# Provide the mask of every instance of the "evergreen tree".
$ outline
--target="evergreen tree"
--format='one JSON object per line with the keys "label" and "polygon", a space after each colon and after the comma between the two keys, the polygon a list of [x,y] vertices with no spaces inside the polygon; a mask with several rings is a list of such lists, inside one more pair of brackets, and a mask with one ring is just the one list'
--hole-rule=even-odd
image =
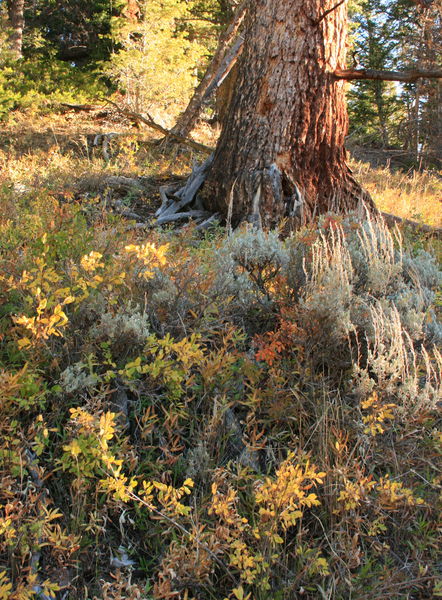
{"label": "evergreen tree", "polygon": [[[403,104],[399,101],[397,86],[389,82],[378,80],[355,81],[348,94],[351,131],[357,135],[358,139],[386,147],[392,142],[397,142],[397,126],[403,110]],[[362,66],[367,69],[382,70],[393,69],[397,67],[397,54],[398,40],[395,34],[396,23],[389,18],[387,11],[387,3],[377,0],[364,0],[353,15],[353,21],[356,26],[354,37],[354,48],[351,54],[352,62],[352,67]]]}

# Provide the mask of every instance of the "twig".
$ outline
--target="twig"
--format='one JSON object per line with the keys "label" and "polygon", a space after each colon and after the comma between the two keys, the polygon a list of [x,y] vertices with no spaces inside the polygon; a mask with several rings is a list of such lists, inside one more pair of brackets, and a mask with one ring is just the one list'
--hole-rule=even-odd
{"label": "twig", "polygon": [[340,0],[338,3],[326,11],[315,21],[314,20],[315,25],[319,25],[327,16],[342,5],[346,0]]}

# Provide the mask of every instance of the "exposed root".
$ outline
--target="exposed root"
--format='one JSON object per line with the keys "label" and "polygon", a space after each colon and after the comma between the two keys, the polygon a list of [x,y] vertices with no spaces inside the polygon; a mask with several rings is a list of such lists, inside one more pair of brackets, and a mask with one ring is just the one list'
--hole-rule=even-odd
{"label": "exposed root", "polygon": [[159,225],[180,221],[192,219],[197,225],[197,229],[204,229],[215,223],[219,216],[204,209],[203,203],[198,193],[206,178],[207,173],[213,161],[213,156],[210,156],[205,162],[194,168],[184,186],[180,187],[175,184],[160,187],[160,195],[162,202],[160,208],[156,211],[157,223]]}

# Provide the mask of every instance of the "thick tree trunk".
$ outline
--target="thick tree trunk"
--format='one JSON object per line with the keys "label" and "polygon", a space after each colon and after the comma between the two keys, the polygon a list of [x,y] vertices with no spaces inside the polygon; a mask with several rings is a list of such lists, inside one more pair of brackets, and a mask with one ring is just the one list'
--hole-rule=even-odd
{"label": "thick tree trunk", "polygon": [[238,31],[242,24],[245,14],[247,2],[243,1],[237,8],[235,12],[231,23],[227,29],[221,36],[218,46],[211,62],[208,67],[204,76],[200,83],[197,87],[186,109],[180,116],[171,133],[187,137],[194,127],[199,117],[203,103],[207,98],[207,92],[213,86],[212,92],[216,89],[216,85],[212,86],[219,73],[223,76],[223,66],[225,71],[230,68],[230,64],[235,57],[233,54],[232,60],[228,60],[224,68],[224,62],[229,53],[229,48],[238,36]]}
{"label": "thick tree trunk", "polygon": [[246,19],[244,47],[238,66],[238,81],[203,192],[206,205],[228,218],[234,226],[244,219],[261,223],[266,227],[273,227],[286,217],[294,225],[311,220],[315,215],[330,210],[341,212],[356,208],[363,202],[373,208],[371,199],[354,180],[347,165],[344,144],[348,126],[344,84],[334,76],[335,69],[345,68],[347,25],[346,4],[342,3],[333,10],[337,0],[250,0]]}
{"label": "thick tree trunk", "polygon": [[21,59],[22,55],[24,21],[24,0],[7,0],[7,6],[9,23],[12,31],[9,40],[10,47],[16,57]]}

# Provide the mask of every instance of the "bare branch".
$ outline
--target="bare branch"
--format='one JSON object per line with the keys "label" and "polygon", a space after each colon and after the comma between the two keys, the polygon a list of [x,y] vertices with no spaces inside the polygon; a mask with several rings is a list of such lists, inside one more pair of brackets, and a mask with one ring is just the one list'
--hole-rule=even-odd
{"label": "bare branch", "polygon": [[161,133],[166,137],[191,147],[196,150],[210,155],[214,149],[191,139],[172,132],[155,122],[149,114],[144,115],[122,107],[110,100],[107,100],[107,103],[112,105],[119,113],[137,122],[140,122]]}
{"label": "bare branch", "polygon": [[319,25],[327,16],[341,6],[346,0],[340,0],[338,3],[326,11],[315,21],[315,25]]}
{"label": "bare branch", "polygon": [[217,83],[226,71],[233,60],[232,50],[228,50],[232,44],[236,46],[235,39],[244,20],[247,11],[248,3],[244,1],[237,6],[231,22],[228,28],[221,36],[215,53],[209,65],[203,78],[195,90],[193,95],[186,109],[180,117],[172,130],[172,133],[185,136],[189,134],[193,128],[198,118],[204,103],[217,88]]}
{"label": "bare branch", "polygon": [[207,104],[215,90],[218,89],[229,74],[237,61],[242,52],[244,39],[240,35],[232,47],[229,52],[227,52],[221,65],[220,66],[218,71],[213,78],[211,83],[207,88],[201,100],[201,106]]}
{"label": "bare branch", "polygon": [[370,80],[395,81],[411,83],[416,81],[421,78],[442,78],[442,71],[438,70],[425,71],[421,70],[405,71],[389,71],[366,69],[360,69],[356,70],[352,69],[345,69],[347,70],[337,69],[334,74],[337,79],[352,80]]}

